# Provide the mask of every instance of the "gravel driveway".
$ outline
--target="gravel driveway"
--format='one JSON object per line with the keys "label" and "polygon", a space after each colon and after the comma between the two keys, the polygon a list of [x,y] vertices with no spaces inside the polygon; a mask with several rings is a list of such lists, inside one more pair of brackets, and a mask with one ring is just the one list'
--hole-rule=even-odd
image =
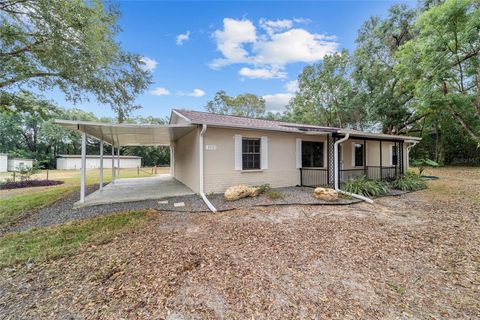
{"label": "gravel driveway", "polygon": [[[79,198],[79,190],[78,190],[50,205],[26,214],[26,218],[20,221],[3,232],[14,232],[27,230],[34,227],[43,227],[51,225],[62,224],[71,221],[85,219],[117,212],[123,212],[131,210],[154,209],[161,211],[172,211],[189,213],[202,212],[210,212],[208,208],[200,197],[196,195],[188,195],[159,200],[149,200],[101,205],[92,206],[73,209],[73,205]],[[360,202],[360,200],[342,197],[337,202],[331,202],[319,200],[313,197],[313,189],[304,187],[287,187],[271,189],[281,195],[281,198],[272,200],[265,193],[255,198],[246,198],[235,201],[228,201],[224,200],[223,194],[216,194],[208,195],[208,198],[219,212],[242,208],[258,206],[285,205],[346,205]],[[88,195],[99,188],[96,184],[95,186],[89,186],[86,191]],[[183,203],[185,206],[177,207],[173,206],[176,203]],[[402,194],[404,192],[392,191],[392,195]]]}

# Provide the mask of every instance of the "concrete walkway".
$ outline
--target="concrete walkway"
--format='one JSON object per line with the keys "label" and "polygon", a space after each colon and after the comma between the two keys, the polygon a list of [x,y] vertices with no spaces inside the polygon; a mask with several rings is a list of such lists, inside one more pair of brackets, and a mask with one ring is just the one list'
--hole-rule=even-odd
{"label": "concrete walkway", "polygon": [[194,194],[194,192],[183,184],[166,174],[162,174],[154,177],[138,178],[119,179],[105,186],[102,191],[98,190],[85,197],[84,203],[75,202],[74,208],[96,205],[147,200]]}

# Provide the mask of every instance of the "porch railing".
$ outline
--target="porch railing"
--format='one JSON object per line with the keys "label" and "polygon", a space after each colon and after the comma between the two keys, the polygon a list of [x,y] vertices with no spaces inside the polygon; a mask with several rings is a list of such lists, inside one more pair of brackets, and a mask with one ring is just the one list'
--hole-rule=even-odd
{"label": "porch railing", "polygon": [[[340,183],[344,183],[350,179],[354,179],[365,175],[368,179],[390,181],[402,175],[400,168],[393,166],[366,166],[365,168],[343,169],[339,170],[339,179]],[[329,177],[328,169],[318,168],[300,168],[300,185],[309,187],[326,186],[330,185],[328,177]]]}
{"label": "porch railing", "polygon": [[324,186],[328,186],[328,169],[318,168],[300,168],[300,185],[303,186],[311,187]]}

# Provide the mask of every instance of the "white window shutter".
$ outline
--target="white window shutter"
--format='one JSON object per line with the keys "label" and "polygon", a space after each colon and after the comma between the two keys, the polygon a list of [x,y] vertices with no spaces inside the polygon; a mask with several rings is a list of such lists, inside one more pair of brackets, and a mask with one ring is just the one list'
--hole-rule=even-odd
{"label": "white window shutter", "polygon": [[261,154],[261,169],[263,170],[268,169],[268,137],[262,135],[261,140],[260,150]]}
{"label": "white window shutter", "polygon": [[234,155],[235,161],[235,170],[242,170],[242,136],[237,134],[237,135],[234,136],[235,142],[235,157]]}
{"label": "white window shutter", "polygon": [[302,140],[298,138],[296,140],[296,168],[301,168],[302,166]]}

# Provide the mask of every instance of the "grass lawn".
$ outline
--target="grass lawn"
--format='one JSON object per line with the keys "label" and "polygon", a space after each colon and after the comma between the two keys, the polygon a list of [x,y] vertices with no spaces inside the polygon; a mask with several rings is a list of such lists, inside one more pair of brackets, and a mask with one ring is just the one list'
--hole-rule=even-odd
{"label": "grass lawn", "polygon": [[[80,185],[80,177],[79,170],[49,170],[48,175],[50,180],[59,180],[64,181],[64,184],[46,187],[35,187],[7,190],[0,190],[0,228],[14,223],[23,217],[24,213],[50,204],[60,199],[70,193],[78,189]],[[121,170],[120,178],[126,178],[145,177],[152,176],[152,168],[142,168],[138,173],[136,168]],[[87,171],[87,185],[98,184],[100,175],[98,170],[92,169]],[[107,183],[111,181],[111,169],[104,169],[104,182]],[[34,179],[45,179],[47,174],[45,169],[32,177]],[[164,173],[168,173],[169,168],[157,168],[157,174]],[[2,173],[4,179],[7,174]],[[8,176],[12,174],[8,172]]]}
{"label": "grass lawn", "polygon": [[133,211],[124,213],[106,216],[83,221],[72,222],[64,225],[30,230],[25,232],[15,233],[10,233],[5,236],[0,238],[0,267],[10,266],[11,265],[28,261],[39,262],[68,255],[74,254],[79,247],[83,244],[96,244],[105,243],[109,241],[114,237],[118,235],[135,229],[151,217],[154,212],[146,211]]}

